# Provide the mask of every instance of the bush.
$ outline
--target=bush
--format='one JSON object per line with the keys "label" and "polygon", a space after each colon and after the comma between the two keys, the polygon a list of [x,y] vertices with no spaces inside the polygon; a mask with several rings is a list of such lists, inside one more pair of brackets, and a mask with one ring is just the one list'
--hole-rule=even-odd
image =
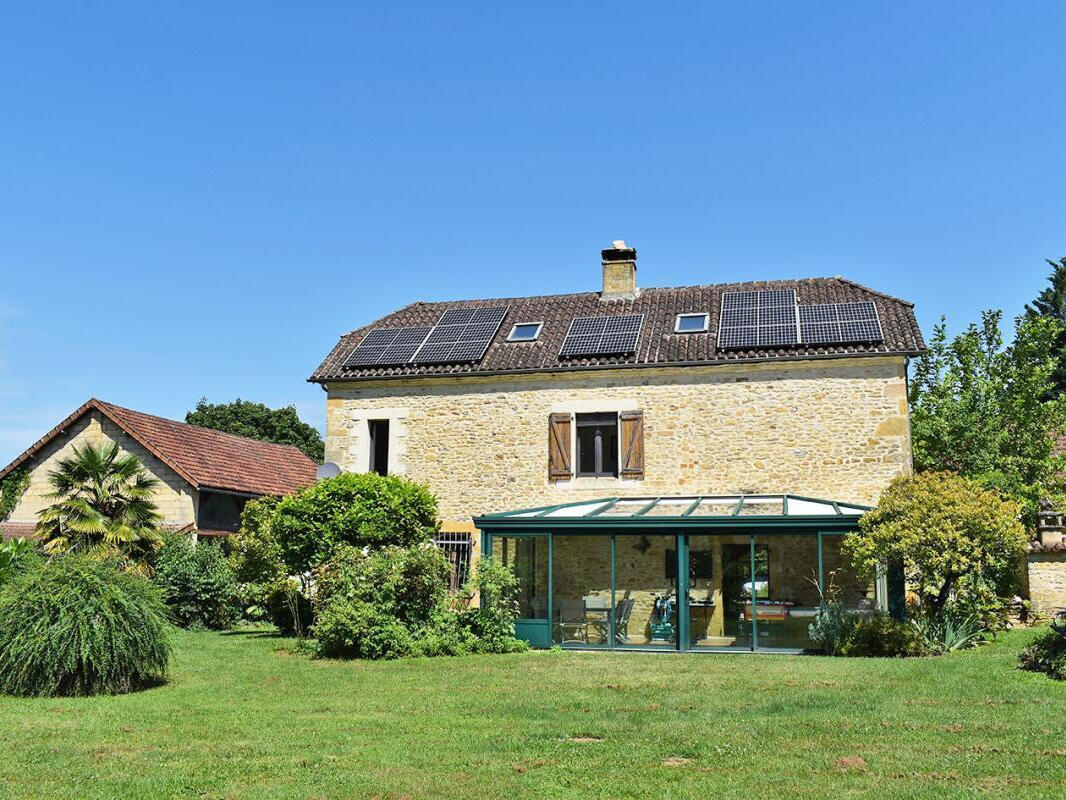
{"label": "bush", "polygon": [[33,541],[23,538],[13,538],[0,543],[0,585],[20,573],[38,566],[44,562],[44,558],[40,555]]}
{"label": "bush", "polygon": [[37,569],[24,572],[0,588],[0,692],[26,696],[114,694],[136,690],[159,681],[164,676],[171,653],[167,627],[167,611],[159,588],[143,577],[121,571],[110,563],[79,554],[55,558]]}
{"label": "bush", "polygon": [[515,622],[519,613],[518,595],[520,588],[519,581],[513,570],[495,559],[480,559],[464,591],[469,595],[479,594],[481,605],[467,609],[460,620],[471,632],[475,640],[475,651],[480,652],[520,652],[529,649],[528,642],[514,638]]}
{"label": "bush", "polygon": [[1024,649],[1020,655],[1020,665],[1022,669],[1033,671],[1042,672],[1057,680],[1066,680],[1066,637],[1054,630],[1049,630]]}
{"label": "bush", "polygon": [[162,588],[165,601],[171,610],[173,620],[182,627],[193,629],[228,629],[238,620],[236,600],[237,585],[232,568],[218,544],[208,541],[193,542],[191,536],[184,534],[170,534],[165,537],[163,545],[154,558],[155,582]]}
{"label": "bush", "polygon": [[955,605],[950,605],[938,617],[916,614],[912,620],[928,652],[935,654],[940,654],[974,647],[983,640],[984,629],[976,613]]}
{"label": "bush", "polygon": [[371,604],[338,597],[321,608],[317,614],[315,628],[317,654],[324,657],[345,658],[387,659],[404,657],[414,654],[413,638],[405,625],[392,616]]}
{"label": "bush", "polygon": [[[272,523],[281,497],[265,496],[246,503],[241,516],[240,530],[230,540],[230,550],[229,561],[237,583],[237,603],[243,616],[251,621],[262,621],[272,618],[272,599],[277,595],[278,585],[286,580],[287,574],[281,556],[281,549],[273,532]],[[288,620],[288,627],[293,627],[291,616]]]}
{"label": "bush", "polygon": [[878,612],[871,616],[864,616],[847,609],[842,602],[833,601],[827,603],[816,619],[809,627],[810,637],[827,655],[847,657],[905,657],[925,655],[928,651],[919,631],[914,625],[899,621],[882,612]]}
{"label": "bush", "polygon": [[809,635],[812,641],[828,655],[832,656],[839,655],[842,647],[850,638],[855,627],[860,619],[859,615],[850,612],[842,601],[832,601],[825,604],[813,623],[809,624]]}
{"label": "bush", "polygon": [[517,613],[517,580],[510,569],[490,560],[481,563],[467,590],[480,591],[486,602],[483,608],[469,609],[461,613],[449,607],[450,601],[446,589],[449,566],[441,551],[427,544],[407,548],[388,547],[378,551],[364,551],[344,545],[318,573],[314,631],[317,654],[324,657],[365,658],[459,655],[467,653],[512,652],[527,649],[528,644],[514,639],[514,620]]}
{"label": "bush", "polygon": [[442,553],[430,544],[411,548],[387,547],[378,551],[365,551],[343,545],[317,575],[314,629],[318,655],[329,657],[392,658],[416,654],[419,650],[414,641],[443,616],[447,597],[446,588],[448,565]]}
{"label": "bush", "polygon": [[920,633],[914,625],[897,620],[882,612],[879,612],[870,617],[857,619],[838,648],[837,655],[848,657],[912,657],[925,655],[927,651]]}
{"label": "bush", "polygon": [[345,544],[360,548],[407,547],[427,541],[435,531],[437,515],[436,501],[426,487],[399,477],[348,473],[322,480],[293,496],[284,498],[278,505],[272,524],[273,533],[281,549],[281,556],[289,574],[300,575],[313,571],[330,559],[335,549]]}

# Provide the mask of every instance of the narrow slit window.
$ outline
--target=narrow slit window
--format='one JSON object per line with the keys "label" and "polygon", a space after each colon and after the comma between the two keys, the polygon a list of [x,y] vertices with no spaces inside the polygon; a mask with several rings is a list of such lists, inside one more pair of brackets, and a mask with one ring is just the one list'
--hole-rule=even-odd
{"label": "narrow slit window", "polygon": [[507,338],[507,342],[525,342],[534,341],[538,338],[543,323],[539,322],[532,322],[528,323],[519,323],[515,324]]}
{"label": "narrow slit window", "polygon": [[388,474],[389,458],[389,419],[368,421],[369,433],[369,471],[384,476]]}
{"label": "narrow slit window", "polygon": [[709,314],[705,313],[686,313],[677,315],[675,326],[675,333],[698,333],[708,331]]}

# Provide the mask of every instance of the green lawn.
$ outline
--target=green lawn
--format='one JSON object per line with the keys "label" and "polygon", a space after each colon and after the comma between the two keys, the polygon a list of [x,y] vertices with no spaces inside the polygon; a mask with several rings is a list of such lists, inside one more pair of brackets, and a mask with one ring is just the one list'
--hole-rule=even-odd
{"label": "green lawn", "polygon": [[1033,633],[1011,632],[986,648],[937,659],[894,661],[787,656],[543,653],[379,663],[322,662],[284,652],[286,641],[259,633],[179,633],[170,683],[133,695],[109,698],[37,700],[0,698],[0,791],[4,798],[282,798],[427,797],[465,798],[576,797],[617,798],[1066,797],[1066,685],[1014,669],[1017,651]]}

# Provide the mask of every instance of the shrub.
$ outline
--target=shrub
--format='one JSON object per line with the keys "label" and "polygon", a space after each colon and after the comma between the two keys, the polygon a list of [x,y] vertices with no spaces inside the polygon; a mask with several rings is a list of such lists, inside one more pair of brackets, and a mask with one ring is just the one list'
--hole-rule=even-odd
{"label": "shrub", "polygon": [[35,544],[30,540],[23,538],[13,538],[0,543],[0,585],[21,572],[34,568],[42,564],[44,560],[37,550]]}
{"label": "shrub", "polygon": [[357,547],[379,548],[389,546],[407,547],[427,541],[435,530],[437,515],[436,501],[426,487],[399,477],[348,473],[322,480],[293,496],[284,498],[278,505],[272,524],[273,532],[281,548],[281,555],[289,574],[301,575],[316,569],[328,560],[336,548],[345,544]]}
{"label": "shrub", "polygon": [[520,652],[528,649],[528,642],[514,638],[515,621],[519,613],[519,581],[512,568],[504,565],[497,559],[480,559],[464,591],[470,596],[476,592],[480,597],[480,604],[465,611],[461,617],[461,623],[470,630],[475,640],[474,649],[478,652]]}
{"label": "shrub", "polygon": [[937,654],[956,651],[973,647],[981,642],[984,634],[984,629],[976,613],[968,611],[958,606],[948,606],[938,617],[919,614],[915,615],[912,621],[919,633],[928,652]]}
{"label": "shrub", "polygon": [[1019,518],[1020,507],[974,481],[951,473],[933,472],[896,478],[882,494],[877,508],[861,516],[859,533],[845,535],[844,549],[859,570],[871,575],[880,563],[902,567],[907,583],[916,590],[924,614],[937,618],[950,600],[969,605],[975,612],[980,604],[987,605],[988,597],[1007,595],[1028,542]]}
{"label": "shrub", "polygon": [[404,624],[384,611],[369,603],[338,597],[320,609],[316,617],[315,632],[318,655],[326,657],[380,659],[399,658],[414,654],[414,645],[412,635]]}
{"label": "shrub", "polygon": [[920,633],[914,625],[897,620],[882,612],[879,612],[870,617],[858,619],[852,626],[839,646],[836,654],[841,656],[862,657],[910,657],[923,655],[927,652]]}
{"label": "shrub", "polygon": [[242,512],[239,532],[231,537],[229,561],[237,583],[237,603],[245,617],[254,621],[261,621],[279,616],[282,623],[277,627],[291,630],[295,627],[291,614],[281,608],[277,599],[285,593],[284,586],[287,582],[287,574],[281,555],[281,548],[273,531],[273,520],[281,497],[265,496],[246,503]]}
{"label": "shrub", "polygon": [[228,629],[237,621],[236,591],[237,586],[232,568],[218,544],[208,541],[194,542],[188,534],[170,534],[164,538],[164,544],[155,556],[155,582],[162,588],[165,601],[171,609],[172,618],[181,627],[193,629]]}
{"label": "shrub", "polygon": [[450,601],[446,590],[449,567],[444,555],[430,544],[409,547],[388,547],[378,551],[365,551],[343,545],[317,574],[315,623],[316,653],[324,657],[361,658],[387,658],[454,655],[476,652],[512,652],[526,649],[528,644],[514,639],[514,620],[517,614],[517,581],[512,570],[488,559],[481,563],[467,591],[481,591],[485,606],[460,612],[449,608]]}
{"label": "shrub", "polygon": [[1057,680],[1066,680],[1066,637],[1054,630],[1050,630],[1042,635],[1023,650],[1020,655],[1020,664],[1021,668],[1032,671],[1042,672]]}
{"label": "shrub", "polygon": [[809,625],[809,635],[812,641],[828,655],[832,656],[839,655],[842,647],[850,638],[854,629],[860,618],[857,614],[851,613],[843,602],[837,601],[826,602],[814,622]]}
{"label": "shrub", "polygon": [[319,655],[330,657],[392,658],[416,654],[419,649],[414,643],[428,628],[439,626],[445,610],[448,564],[442,553],[430,544],[411,548],[387,547],[378,551],[363,551],[350,546],[342,546],[319,572],[317,578],[314,628]]}
{"label": "shrub", "polygon": [[26,696],[111,694],[132,691],[155,683],[164,676],[170,655],[166,610],[159,588],[143,577],[121,571],[111,563],[79,554],[55,558],[37,569],[24,572],[0,588],[0,692]]}

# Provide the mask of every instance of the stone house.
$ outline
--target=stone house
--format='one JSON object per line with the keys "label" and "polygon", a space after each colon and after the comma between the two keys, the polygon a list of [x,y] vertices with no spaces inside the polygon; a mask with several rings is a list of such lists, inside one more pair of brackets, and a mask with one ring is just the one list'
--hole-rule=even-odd
{"label": "stone house", "polygon": [[93,398],[86,402],[0,471],[0,481],[21,467],[29,473],[29,486],[6,520],[0,522],[3,537],[32,536],[38,512],[48,504],[48,475],[58,461],[71,455],[75,446],[117,442],[122,452],[133,454],[160,483],[154,498],[167,528],[196,530],[202,536],[220,536],[236,531],[245,502],[254,497],[291,494],[315,481],[317,464],[296,447],[274,444],[194,426],[128,409]]}
{"label": "stone house", "polygon": [[401,474],[428,485],[439,499],[443,535],[477,538],[472,547],[512,563],[523,581],[521,632],[536,643],[595,647],[801,649],[820,592],[839,591],[858,606],[886,605],[887,578],[872,585],[845,574],[839,564],[839,541],[892,478],[912,467],[905,377],[908,360],[925,348],[911,304],[839,277],[647,289],[638,288],[635,250],[618,241],[601,253],[602,290],[577,294],[431,303],[416,302],[343,336],[310,378],[327,393],[326,458],[344,470]]}

